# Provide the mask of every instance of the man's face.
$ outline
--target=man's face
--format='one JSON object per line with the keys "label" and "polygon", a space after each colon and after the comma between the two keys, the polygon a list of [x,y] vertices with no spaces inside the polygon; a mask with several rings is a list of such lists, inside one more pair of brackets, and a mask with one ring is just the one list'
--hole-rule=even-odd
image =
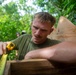
{"label": "man's face", "polygon": [[44,42],[49,34],[50,34],[53,30],[49,22],[46,22],[42,23],[38,20],[40,19],[34,19],[31,26],[32,32],[32,41],[36,44],[40,44]]}

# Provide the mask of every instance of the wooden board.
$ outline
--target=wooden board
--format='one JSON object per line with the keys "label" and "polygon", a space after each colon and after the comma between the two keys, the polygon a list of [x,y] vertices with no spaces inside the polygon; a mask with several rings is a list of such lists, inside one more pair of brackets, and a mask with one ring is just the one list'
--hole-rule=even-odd
{"label": "wooden board", "polygon": [[47,37],[54,39],[62,41],[71,41],[76,42],[76,25],[75,25],[69,20],[65,17],[63,16],[61,16],[58,22],[57,28],[55,28],[55,30]]}
{"label": "wooden board", "polygon": [[4,75],[76,75],[76,67],[72,65],[73,66],[69,65],[71,66],[65,64],[61,64],[56,62],[51,62],[45,59],[30,59],[32,60],[28,60],[16,61],[9,61],[7,62],[5,70]]}

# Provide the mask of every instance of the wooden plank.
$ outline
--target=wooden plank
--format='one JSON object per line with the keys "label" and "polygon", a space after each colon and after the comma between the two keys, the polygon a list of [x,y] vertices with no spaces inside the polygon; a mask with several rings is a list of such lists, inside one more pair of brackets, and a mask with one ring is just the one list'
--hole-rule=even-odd
{"label": "wooden plank", "polygon": [[[43,74],[47,75],[49,73],[49,75],[51,74],[49,72],[50,68],[49,66],[51,66],[51,68],[55,67],[51,65],[49,61],[48,62],[44,59],[39,59],[37,60],[26,60],[25,62],[23,61],[19,62],[19,60],[17,63],[13,62],[11,64],[12,69],[11,67],[11,72],[15,74],[13,75],[18,75],[16,74],[21,75],[30,75],[28,74],[34,75],[38,75],[36,74],[40,75],[39,74],[41,75]],[[14,68],[14,69],[13,70],[13,68]],[[47,70],[48,70],[48,71],[47,72]]]}
{"label": "wooden plank", "polygon": [[2,75],[11,75],[10,72],[10,65],[11,63],[10,62],[6,62],[5,71],[4,69],[4,74]]}
{"label": "wooden plank", "polygon": [[51,62],[45,59],[32,59],[28,60],[16,61],[9,61],[7,62],[11,64],[10,67],[10,72],[8,73],[11,73],[6,75],[76,75],[76,66],[71,65],[73,66],[69,65],[71,66],[68,65],[55,62]]}

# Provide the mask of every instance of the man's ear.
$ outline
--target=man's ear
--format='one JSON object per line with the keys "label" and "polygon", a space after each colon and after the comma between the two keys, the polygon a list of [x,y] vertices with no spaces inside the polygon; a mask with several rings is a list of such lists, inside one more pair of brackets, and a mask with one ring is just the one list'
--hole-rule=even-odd
{"label": "man's ear", "polygon": [[51,34],[53,32],[54,28],[52,27],[50,30],[49,34]]}
{"label": "man's ear", "polygon": [[53,32],[54,28],[53,27],[50,29],[50,33]]}

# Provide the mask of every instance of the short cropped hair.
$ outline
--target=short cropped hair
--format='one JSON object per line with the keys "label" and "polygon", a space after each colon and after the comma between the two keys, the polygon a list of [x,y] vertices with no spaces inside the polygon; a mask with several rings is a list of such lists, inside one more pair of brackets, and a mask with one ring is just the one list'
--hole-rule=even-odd
{"label": "short cropped hair", "polygon": [[56,20],[52,15],[47,12],[39,12],[37,13],[33,16],[33,17],[32,21],[37,18],[37,20],[38,18],[40,22],[50,22],[51,26],[53,26],[55,24]]}

